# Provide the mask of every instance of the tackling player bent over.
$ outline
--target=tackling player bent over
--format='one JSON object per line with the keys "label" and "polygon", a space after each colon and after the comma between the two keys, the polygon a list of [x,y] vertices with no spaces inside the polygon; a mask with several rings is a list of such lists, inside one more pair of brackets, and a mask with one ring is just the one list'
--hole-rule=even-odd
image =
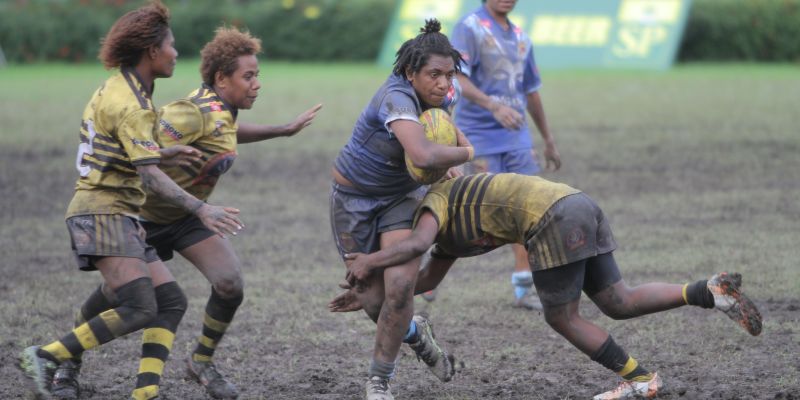
{"label": "tackling player bent over", "polygon": [[[648,371],[624,351],[605,330],[580,316],[578,307],[582,290],[607,315],[615,319],[626,319],[688,305],[720,309],[752,335],[761,333],[761,317],[756,307],[741,291],[741,275],[722,272],[708,279],[686,284],[651,283],[630,287],[623,280],[612,254],[616,247],[609,225],[600,209],[591,198],[574,188],[537,177],[514,174],[482,174],[455,178],[433,185],[415,214],[415,226],[409,237],[373,254],[348,254],[348,282],[354,286],[380,268],[385,268],[419,256],[435,243],[429,265],[420,271],[415,290],[417,294],[435,288],[458,257],[481,255],[510,242],[526,245],[535,287],[542,301],[545,318],[549,325],[594,361],[613,371],[624,379],[616,389],[594,396],[595,400],[654,397],[663,385],[657,373]],[[351,311],[361,307],[352,289],[336,297],[329,305],[331,311]]]}

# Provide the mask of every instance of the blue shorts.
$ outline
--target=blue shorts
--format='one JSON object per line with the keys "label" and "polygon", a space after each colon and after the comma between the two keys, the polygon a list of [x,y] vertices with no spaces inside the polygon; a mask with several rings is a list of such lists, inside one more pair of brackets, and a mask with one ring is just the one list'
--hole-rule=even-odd
{"label": "blue shorts", "polygon": [[380,244],[379,237],[380,233],[403,229],[411,229],[415,211],[421,200],[419,191],[393,196],[372,196],[361,193],[356,189],[333,183],[330,199],[330,218],[332,231],[337,249],[342,257],[347,253],[358,252],[367,254],[380,250]]}
{"label": "blue shorts", "polygon": [[536,159],[536,154],[533,148],[499,153],[476,156],[472,161],[465,166],[465,174],[471,175],[484,172],[499,173],[517,173],[523,175],[535,175],[540,171],[540,167]]}

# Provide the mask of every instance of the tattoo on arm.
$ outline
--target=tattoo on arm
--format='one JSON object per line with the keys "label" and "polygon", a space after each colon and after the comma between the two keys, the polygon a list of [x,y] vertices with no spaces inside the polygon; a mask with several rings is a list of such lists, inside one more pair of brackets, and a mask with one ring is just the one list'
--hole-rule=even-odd
{"label": "tattoo on arm", "polygon": [[159,169],[155,168],[140,168],[139,173],[141,177],[143,186],[146,192],[154,194],[171,203],[182,208],[187,211],[194,213],[205,203],[196,198],[184,190]]}

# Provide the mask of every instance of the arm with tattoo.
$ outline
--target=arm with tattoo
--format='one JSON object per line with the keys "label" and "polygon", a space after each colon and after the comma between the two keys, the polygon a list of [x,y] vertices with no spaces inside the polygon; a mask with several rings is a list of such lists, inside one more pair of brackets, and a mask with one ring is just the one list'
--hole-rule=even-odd
{"label": "arm with tattoo", "polygon": [[213,206],[206,203],[187,192],[178,185],[154,164],[136,167],[144,189],[147,193],[156,195],[168,202],[196,215],[210,230],[224,237],[225,232],[235,235],[244,226],[237,216],[240,210],[228,207]]}

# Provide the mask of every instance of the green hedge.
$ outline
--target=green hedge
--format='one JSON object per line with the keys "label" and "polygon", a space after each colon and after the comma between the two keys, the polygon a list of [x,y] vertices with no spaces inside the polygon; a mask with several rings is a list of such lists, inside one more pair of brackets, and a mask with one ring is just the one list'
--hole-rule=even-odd
{"label": "green hedge", "polygon": [[[172,14],[171,25],[176,38],[176,48],[182,56],[197,57],[202,46],[213,36],[214,29],[222,24],[246,28],[262,40],[265,57],[275,59],[310,60],[374,60],[382,43],[383,35],[393,13],[395,0],[165,0]],[[10,62],[25,62],[55,60],[81,61],[95,59],[99,48],[99,40],[120,15],[145,3],[137,0],[3,0],[0,4],[0,46]]]}
{"label": "green hedge", "polygon": [[800,61],[800,0],[694,0],[692,8],[679,52],[679,60],[738,60],[761,61]]}
{"label": "green hedge", "polygon": [[[213,35],[214,28],[222,24],[244,27],[263,40],[265,58],[300,60],[373,60],[377,55],[397,0],[163,0],[172,11],[172,27],[176,37],[176,47],[182,56],[197,57],[200,49]],[[694,0],[679,54],[679,60],[721,60],[800,61],[800,0]],[[142,0],[0,0],[0,46],[9,62],[26,62],[56,60],[78,61],[95,60],[99,47],[99,40],[121,14],[146,3]]]}

